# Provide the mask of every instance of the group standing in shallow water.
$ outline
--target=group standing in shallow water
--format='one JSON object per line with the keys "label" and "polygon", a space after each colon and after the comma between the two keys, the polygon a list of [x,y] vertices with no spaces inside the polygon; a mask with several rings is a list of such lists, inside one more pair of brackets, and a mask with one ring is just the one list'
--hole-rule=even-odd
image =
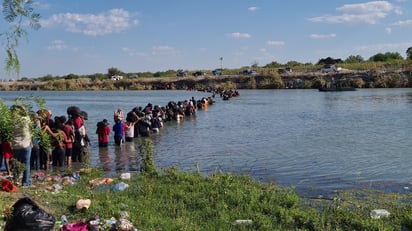
{"label": "group standing in shallow water", "polygon": [[[52,112],[46,109],[42,109],[35,112],[29,112],[26,108],[19,106],[14,106],[9,109],[15,113],[16,118],[15,127],[12,140],[8,140],[2,137],[0,148],[0,168],[3,168],[3,159],[6,171],[2,173],[3,176],[12,177],[13,164],[11,160],[15,159],[25,165],[25,170],[22,181],[23,186],[31,186],[31,178],[30,174],[31,170],[42,170],[49,171],[54,168],[71,167],[73,162],[83,163],[85,160],[85,156],[89,154],[88,149],[90,142],[87,130],[85,126],[85,120],[88,120],[88,114],[76,106],[69,106],[67,109],[67,117],[63,115],[52,118]],[[202,98],[196,101],[194,97],[179,102],[171,101],[164,106],[148,104],[143,107],[135,107],[125,114],[121,108],[117,109],[113,114],[113,124],[112,128],[107,118],[97,123],[96,133],[98,140],[98,146],[104,148],[109,146],[110,139],[110,135],[113,134],[114,145],[120,146],[122,143],[134,141],[132,140],[138,136],[147,137],[154,133],[159,133],[164,124],[169,121],[181,121],[184,117],[195,115],[197,110],[205,109],[210,105],[214,103],[215,92],[212,96]]]}
{"label": "group standing in shallow water", "polygon": [[110,133],[113,133],[114,144],[118,146],[126,142],[131,142],[135,138],[139,136],[146,137],[154,133],[159,133],[165,122],[174,120],[179,121],[185,117],[195,115],[197,110],[206,108],[215,102],[213,97],[205,97],[197,101],[193,96],[191,99],[176,102],[171,100],[166,106],[154,105],[150,103],[143,107],[135,107],[125,115],[124,111],[120,108],[114,111],[113,116],[113,125],[110,129],[110,124],[106,118],[96,124],[96,132],[98,139],[99,147],[107,147],[108,145]]}

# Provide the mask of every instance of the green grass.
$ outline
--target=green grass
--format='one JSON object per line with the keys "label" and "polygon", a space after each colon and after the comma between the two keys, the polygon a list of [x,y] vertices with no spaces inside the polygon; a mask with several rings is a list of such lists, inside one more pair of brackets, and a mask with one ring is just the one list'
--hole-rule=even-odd
{"label": "green grass", "polygon": [[[130,180],[122,180],[129,185],[124,191],[114,192],[110,189],[122,179],[114,178],[111,184],[91,188],[89,181],[97,178],[104,177],[104,172],[100,169],[94,169],[89,173],[83,173],[80,179],[73,185],[63,185],[63,190],[55,194],[38,184],[36,188],[20,189],[18,193],[12,194],[2,192],[0,205],[3,209],[13,204],[24,192],[47,211],[58,219],[64,214],[70,222],[93,219],[97,214],[103,221],[112,217],[118,218],[121,211],[126,211],[129,215],[129,220],[140,230],[400,230],[402,226],[411,228],[412,220],[412,210],[409,204],[411,198],[407,195],[385,194],[369,191],[360,192],[350,191],[342,192],[340,197],[329,201],[325,200],[305,200],[299,197],[292,188],[279,187],[275,184],[258,182],[248,176],[242,176],[218,172],[210,176],[204,176],[195,172],[191,173],[181,172],[176,168],[167,168],[155,174],[133,174]],[[370,215],[371,209],[384,208],[391,212],[391,217],[382,219],[371,219]],[[89,209],[75,210],[75,203],[80,198],[91,199],[92,203]],[[250,219],[253,223],[239,225],[234,222],[239,219]]]}
{"label": "green grass", "polygon": [[[20,188],[17,193],[0,192],[0,208],[4,211],[25,194],[58,220],[64,214],[70,223],[81,221],[87,222],[99,216],[103,223],[111,218],[120,219],[122,213],[127,212],[127,218],[138,230],[317,230],[410,230],[412,226],[411,194],[384,193],[377,191],[339,191],[334,198],[324,199],[311,199],[299,197],[293,187],[280,187],[273,183],[260,182],[246,175],[236,175],[218,171],[208,177],[197,172],[182,172],[176,167],[156,169],[153,162],[153,144],[149,141],[145,141],[141,148],[145,161],[142,173],[133,173],[131,179],[123,180],[119,177],[111,178],[112,182],[108,184],[92,185],[91,181],[98,179],[105,179],[105,172],[99,168],[92,169],[88,168],[74,184],[65,184],[59,193],[54,192],[55,185],[62,185],[61,181],[51,181],[35,182],[36,188]],[[387,209],[391,214],[389,218],[372,219],[370,214],[373,209]],[[92,200],[91,205],[88,209],[76,210],[75,205],[80,198]],[[113,191],[113,186],[122,181],[130,186],[122,191]],[[236,224],[236,220],[251,220],[251,223]],[[6,222],[6,216],[0,223],[1,228]],[[110,230],[105,225],[103,230]],[[66,175],[73,174],[66,171]],[[55,230],[59,230],[58,223]]]}

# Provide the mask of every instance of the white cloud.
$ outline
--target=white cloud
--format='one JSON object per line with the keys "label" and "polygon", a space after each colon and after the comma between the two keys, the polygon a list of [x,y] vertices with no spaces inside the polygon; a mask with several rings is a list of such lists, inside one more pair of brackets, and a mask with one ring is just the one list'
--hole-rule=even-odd
{"label": "white cloud", "polygon": [[310,38],[315,39],[324,39],[335,38],[336,36],[336,34],[312,34],[311,33]]}
{"label": "white cloud", "polygon": [[386,52],[389,50],[398,50],[398,49],[406,51],[406,49],[412,46],[412,42],[408,42],[404,43],[393,43],[381,44],[367,45],[363,46],[359,46],[354,49],[357,51],[361,51],[380,52]]}
{"label": "white cloud", "polygon": [[56,14],[45,20],[41,20],[42,27],[49,28],[56,26],[63,26],[67,31],[75,33],[80,33],[93,36],[109,34],[121,32],[128,29],[133,25],[138,25],[138,20],[132,18],[127,10],[120,9],[113,9],[105,13],[95,14],[86,14],[66,13]]}
{"label": "white cloud", "polygon": [[170,46],[164,45],[162,46],[153,46],[152,49],[152,55],[156,55],[163,54],[163,55],[168,54],[176,54],[176,52],[175,48]]}
{"label": "white cloud", "polygon": [[392,4],[386,1],[372,1],[372,2],[353,4],[346,4],[341,7],[337,7],[337,11],[341,11],[345,13],[346,14],[367,14],[376,13],[389,12],[394,10],[395,8]]}
{"label": "white cloud", "polygon": [[412,26],[412,20],[406,20],[402,21],[399,21],[393,24],[395,26]]}
{"label": "white cloud", "polygon": [[285,42],[283,41],[267,41],[266,44],[270,46],[281,46],[285,45]]}
{"label": "white cloud", "polygon": [[55,40],[51,42],[53,43],[46,48],[49,50],[64,50],[68,48],[68,47],[65,43],[64,41],[60,40]]}
{"label": "white cloud", "polygon": [[251,35],[247,33],[233,32],[235,33],[231,33],[229,36],[233,38],[251,38]]}
{"label": "white cloud", "polygon": [[136,51],[136,50],[126,47],[124,47],[120,49],[128,55],[131,56],[138,56],[145,57],[148,55],[145,53]]}
{"label": "white cloud", "polygon": [[396,14],[403,14],[399,7],[394,6],[394,5],[387,1],[372,1],[370,2],[354,4],[346,4],[335,9],[343,14],[339,15],[328,15],[310,18],[307,20],[314,22],[339,23],[357,23],[376,24],[379,20],[387,17],[389,13],[393,12]]}
{"label": "white cloud", "polygon": [[258,10],[258,7],[252,6],[253,7],[249,7],[248,10],[252,12],[254,12]]}
{"label": "white cloud", "polygon": [[386,28],[385,29],[385,30],[387,34],[391,34],[392,32],[392,28],[388,27]]}

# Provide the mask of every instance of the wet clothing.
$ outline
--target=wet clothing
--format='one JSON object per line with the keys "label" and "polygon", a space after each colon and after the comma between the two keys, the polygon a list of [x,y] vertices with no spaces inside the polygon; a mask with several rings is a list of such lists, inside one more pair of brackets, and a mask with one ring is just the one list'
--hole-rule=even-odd
{"label": "wet clothing", "polygon": [[73,125],[75,129],[79,129],[82,125],[83,126],[84,123],[82,118],[79,116],[74,118],[73,119]]}
{"label": "wet clothing", "polygon": [[98,135],[98,139],[99,147],[106,147],[108,146],[110,131],[111,131],[109,126],[108,125],[104,125],[102,126],[97,128],[96,133]]}
{"label": "wet clothing", "polygon": [[86,130],[83,124],[79,129],[75,129],[75,139],[73,144],[72,159],[73,162],[83,162],[84,157],[85,153],[85,147],[86,143],[85,139],[86,135]]}
{"label": "wet clothing", "polygon": [[40,153],[39,144],[38,143],[33,145],[31,153],[30,162],[31,169],[38,170],[40,169]]}
{"label": "wet clothing", "polygon": [[66,149],[72,149],[75,136],[74,130],[72,125],[68,124],[65,124],[63,130],[65,132],[67,139],[66,145]]}
{"label": "wet clothing", "polygon": [[120,121],[118,121],[113,125],[114,139],[116,145],[120,145],[122,143],[123,133],[123,122],[119,120]]}
{"label": "wet clothing", "polygon": [[52,144],[54,148],[52,152],[52,160],[53,166],[63,167],[65,158],[65,142],[67,139],[65,132],[62,130],[58,129],[57,131],[57,135],[52,137]]}
{"label": "wet clothing", "polygon": [[129,142],[133,141],[134,135],[134,123],[129,122],[125,122],[126,126],[124,127],[124,131],[125,139],[128,143]]}

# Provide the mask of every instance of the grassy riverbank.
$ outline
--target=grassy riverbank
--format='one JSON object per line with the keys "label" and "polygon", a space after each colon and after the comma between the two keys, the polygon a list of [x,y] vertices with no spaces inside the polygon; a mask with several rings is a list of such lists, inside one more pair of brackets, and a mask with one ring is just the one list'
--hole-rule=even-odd
{"label": "grassy riverbank", "polygon": [[[299,198],[292,188],[281,188],[273,184],[264,184],[257,182],[246,176],[238,176],[227,173],[217,173],[211,176],[203,176],[197,173],[188,173],[180,172],[174,168],[170,168],[155,174],[146,174],[132,175],[130,180],[113,179],[114,182],[91,189],[89,181],[104,176],[98,168],[87,174],[82,174],[80,179],[74,185],[65,185],[61,191],[48,190],[46,186],[37,184],[36,188],[19,189],[18,193],[8,193],[2,192],[0,205],[3,209],[12,204],[25,193],[29,196],[48,212],[59,219],[63,214],[67,216],[69,223],[84,220],[88,221],[98,215],[103,222],[113,217],[118,218],[122,211],[129,214],[128,220],[139,230],[401,230],[401,226],[411,228],[412,220],[412,210],[409,205],[410,197],[406,195],[382,194],[375,192],[342,192],[342,196],[328,200],[306,200]],[[372,219],[370,215],[371,210],[384,207],[391,213],[390,218]],[[91,205],[89,209],[77,210],[74,207],[78,198],[91,199]],[[130,186],[123,191],[115,192],[111,190],[116,183],[122,181]],[[237,224],[237,220],[249,220],[242,224]]]}
{"label": "grassy riverbank", "polygon": [[[125,218],[140,230],[412,230],[412,209],[410,205],[411,195],[386,194],[375,191],[339,191],[334,198],[320,198],[310,199],[300,198],[292,188],[279,187],[274,183],[259,182],[248,176],[235,175],[218,171],[208,177],[196,172],[180,172],[177,167],[159,169],[154,167],[152,159],[153,155],[150,142],[146,144],[146,162],[141,173],[132,174],[130,179],[112,178],[110,184],[101,168],[82,172],[79,179],[70,184],[65,184],[63,178],[56,178],[56,173],[52,173],[41,181],[37,180],[34,188],[19,188],[17,193],[1,192],[0,209],[5,210],[21,197],[26,194],[59,221],[62,215],[66,215],[69,223],[80,221],[88,221],[99,216],[103,225],[112,217],[119,219],[126,211],[129,216]],[[386,218],[374,219],[370,217],[373,209],[387,209],[391,215]],[[89,209],[76,210],[75,205],[80,198],[92,200]],[[113,190],[120,181],[125,183],[129,186],[122,191]],[[4,228],[5,220],[0,225]],[[64,174],[71,176],[70,171]]]}

